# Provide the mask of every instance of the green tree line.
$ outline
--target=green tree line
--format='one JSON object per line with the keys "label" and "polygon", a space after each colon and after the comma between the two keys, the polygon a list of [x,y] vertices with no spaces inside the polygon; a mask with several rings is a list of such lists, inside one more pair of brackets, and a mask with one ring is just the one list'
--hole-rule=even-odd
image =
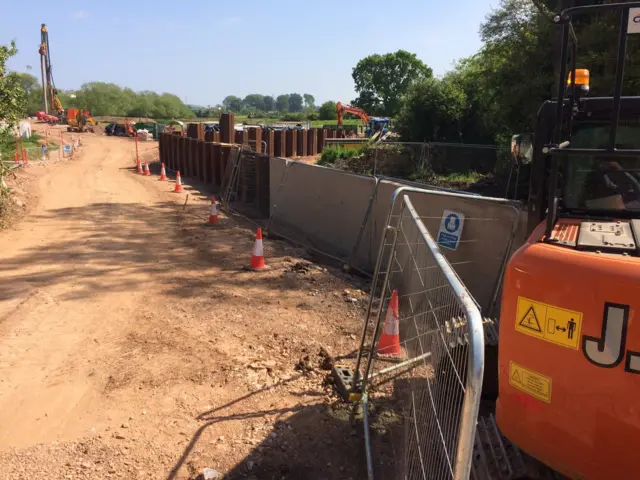
{"label": "green tree line", "polygon": [[289,113],[312,113],[316,110],[315,99],[313,95],[306,93],[302,95],[298,93],[282,94],[275,97],[268,95],[253,93],[241,98],[234,95],[230,95],[224,98],[222,105],[226,111],[237,113],[253,114],[257,116],[268,112]]}
{"label": "green tree line", "polygon": [[[156,118],[160,119],[190,117],[194,113],[175,95],[166,93],[160,94],[148,91],[136,92],[129,88],[123,88],[113,83],[97,82],[91,82],[82,85],[77,91],[59,91],[58,96],[64,108],[78,108],[89,110],[93,116],[123,116]],[[29,115],[34,115],[36,111],[44,110],[41,85],[36,77],[27,73],[17,73],[16,75],[24,91],[26,100],[25,113]]]}

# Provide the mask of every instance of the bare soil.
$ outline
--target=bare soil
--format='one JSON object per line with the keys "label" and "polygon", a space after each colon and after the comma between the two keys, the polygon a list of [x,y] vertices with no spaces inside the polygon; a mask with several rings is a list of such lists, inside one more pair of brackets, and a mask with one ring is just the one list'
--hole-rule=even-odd
{"label": "bare soil", "polygon": [[[185,194],[173,194],[173,182],[158,182],[158,165],[152,164],[153,177],[135,175],[133,140],[88,134],[80,134],[84,146],[74,158],[24,170],[31,187],[23,189],[30,202],[21,222],[0,233],[0,479],[195,478],[207,466],[230,478],[291,479],[354,479],[366,476],[361,424],[350,422],[349,411],[338,399],[327,379],[328,356],[340,357],[356,350],[364,306],[366,285],[336,269],[308,262],[304,251],[287,244],[265,239],[265,253],[270,272],[257,274],[241,270],[249,263],[255,234],[251,225],[223,216],[220,226],[203,226],[207,213],[208,195],[188,187]],[[140,143],[142,157],[157,160],[157,142]]]}

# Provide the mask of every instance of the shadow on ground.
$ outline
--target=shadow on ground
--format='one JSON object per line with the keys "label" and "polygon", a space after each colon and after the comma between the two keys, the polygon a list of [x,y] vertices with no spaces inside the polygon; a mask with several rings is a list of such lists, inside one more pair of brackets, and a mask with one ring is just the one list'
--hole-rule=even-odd
{"label": "shadow on ground", "polygon": [[[276,415],[277,420],[263,441],[224,475],[224,479],[281,480],[306,479],[310,480],[367,478],[366,454],[362,410],[339,400],[332,403],[319,403],[310,406],[258,411],[226,416],[224,410],[260,392],[255,392],[214,410],[204,412],[196,419],[203,422],[166,480],[178,480],[177,472],[186,464],[193,450],[207,448],[198,444],[204,431],[220,423]],[[454,449],[455,431],[446,425],[451,414],[445,407],[450,405],[442,399],[440,422],[436,422],[431,414],[427,383],[425,378],[400,378],[389,384],[388,391],[393,391],[392,396],[378,395],[369,405],[369,428],[371,439],[370,447],[374,479],[419,477],[426,471],[438,478],[448,478],[451,469],[440,440],[441,427],[450,432],[447,441]],[[191,478],[198,478],[194,472]]]}
{"label": "shadow on ground", "polygon": [[[12,298],[24,290],[26,284],[33,289],[55,284],[59,286],[66,284],[75,285],[63,299],[89,296],[98,291],[124,291],[138,287],[145,275],[153,275],[154,281],[160,283],[165,294],[183,297],[196,296],[213,283],[241,286],[250,282],[254,286],[282,288],[281,284],[268,277],[243,273],[242,267],[249,264],[254,240],[254,232],[245,225],[240,227],[237,219],[225,219],[217,226],[207,226],[208,210],[205,206],[184,206],[169,202],[160,202],[152,205],[117,203],[96,203],[85,206],[57,209],[29,220],[41,224],[49,223],[55,226],[57,234],[54,238],[43,238],[40,244],[23,250],[17,255],[0,259],[0,301]],[[276,262],[278,256],[286,253],[287,248],[277,242],[267,242],[266,251]],[[207,278],[190,278],[175,282],[185,275],[225,270],[234,274]]]}

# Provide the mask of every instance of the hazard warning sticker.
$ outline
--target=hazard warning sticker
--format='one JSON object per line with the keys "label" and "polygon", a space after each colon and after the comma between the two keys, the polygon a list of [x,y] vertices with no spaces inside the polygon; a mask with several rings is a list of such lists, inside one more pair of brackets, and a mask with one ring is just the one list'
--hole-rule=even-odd
{"label": "hazard warning sticker", "polygon": [[515,329],[522,333],[533,336],[552,343],[577,350],[579,343],[582,321],[582,313],[531,300],[523,297],[518,297],[517,312],[516,316]]}
{"label": "hazard warning sticker", "polygon": [[552,380],[551,378],[532,371],[519,365],[514,362],[510,362],[509,378],[509,382],[511,386],[528,394],[539,400],[549,403],[551,402],[551,394]]}

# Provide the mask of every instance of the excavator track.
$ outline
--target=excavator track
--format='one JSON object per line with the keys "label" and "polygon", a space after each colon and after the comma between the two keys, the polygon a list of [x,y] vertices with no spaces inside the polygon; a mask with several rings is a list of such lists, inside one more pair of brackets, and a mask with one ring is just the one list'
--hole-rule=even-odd
{"label": "excavator track", "polygon": [[[478,417],[473,455],[472,469],[470,479],[479,480],[561,480],[566,478],[522,451],[505,437],[498,428],[494,413],[487,413]],[[490,406],[487,410],[491,410]]]}
{"label": "excavator track", "polygon": [[[497,424],[495,416],[495,409],[498,390],[498,345],[499,339],[498,324],[496,320],[485,318],[483,322],[485,342],[485,373],[483,381],[482,397],[476,431],[470,480],[562,480],[566,478],[524,452],[506,438],[501,432]],[[451,348],[467,348],[468,340],[466,334],[465,321],[461,319],[453,319],[445,324],[444,337]],[[456,358],[466,358],[466,355],[461,356],[451,355]],[[440,368],[449,368],[445,364]]]}

